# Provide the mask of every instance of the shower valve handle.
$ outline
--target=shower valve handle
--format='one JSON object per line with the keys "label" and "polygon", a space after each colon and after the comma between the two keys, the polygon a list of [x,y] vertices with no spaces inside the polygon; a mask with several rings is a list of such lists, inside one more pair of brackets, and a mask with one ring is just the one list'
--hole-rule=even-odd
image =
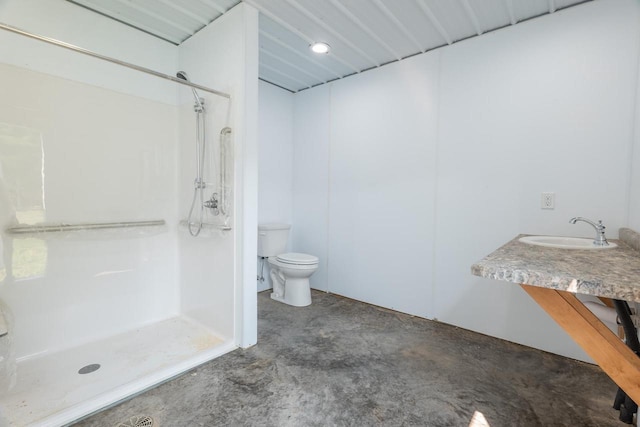
{"label": "shower valve handle", "polygon": [[203,201],[203,206],[206,208],[212,209],[214,215],[218,215],[219,213],[218,204],[217,193],[213,193],[210,199],[204,202]]}

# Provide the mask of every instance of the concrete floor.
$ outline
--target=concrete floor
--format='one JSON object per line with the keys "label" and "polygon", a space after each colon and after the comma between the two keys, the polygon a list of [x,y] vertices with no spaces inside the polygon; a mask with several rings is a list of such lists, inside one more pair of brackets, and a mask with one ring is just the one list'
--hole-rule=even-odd
{"label": "concrete floor", "polygon": [[259,344],[247,350],[238,350],[203,365],[175,379],[80,422],[76,426],[113,426],[139,415],[150,415],[161,427],[214,426],[469,426],[473,416],[491,426],[624,426],[611,406],[617,387],[597,367],[442,324],[393,312],[333,295],[313,292],[313,305],[305,308],[295,308],[270,300],[268,292],[259,294]]}

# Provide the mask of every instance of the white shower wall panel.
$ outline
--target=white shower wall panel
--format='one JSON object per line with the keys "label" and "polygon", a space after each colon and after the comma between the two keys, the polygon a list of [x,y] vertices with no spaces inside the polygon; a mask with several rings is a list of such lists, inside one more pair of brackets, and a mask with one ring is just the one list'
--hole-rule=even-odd
{"label": "white shower wall panel", "polygon": [[[257,336],[257,298],[255,290],[257,235],[257,96],[258,92],[257,59],[257,11],[243,2],[232,9],[180,45],[179,50],[179,68],[187,72],[192,81],[231,94],[231,100],[199,91],[200,96],[205,98],[207,111],[207,143],[209,152],[218,150],[221,129],[230,127],[234,179],[229,184],[232,188],[232,207],[227,225],[232,228],[228,232],[212,231],[196,238],[189,236],[187,230],[180,230],[179,251],[181,297],[180,310],[225,338],[233,338],[241,345],[253,345]],[[195,150],[195,114],[192,109],[193,99],[191,90],[179,90],[181,110],[181,120],[179,156],[179,217],[186,220],[193,193],[193,181],[196,173]],[[206,156],[206,170],[219,171],[219,156]],[[215,171],[208,180],[212,185],[205,190],[207,199],[219,184]],[[206,222],[221,225],[225,220],[208,212]]]}
{"label": "white shower wall panel", "polygon": [[234,311],[233,274],[233,251],[228,248],[233,248],[233,235],[230,231],[222,232],[218,231],[208,232],[196,238],[190,236],[186,230],[180,230],[179,235],[180,258],[181,262],[180,269],[180,310],[182,314],[198,322],[221,337],[228,339],[233,338],[234,328],[234,319],[232,315]]}
{"label": "white shower wall panel", "polygon": [[[180,310],[175,261],[176,253],[175,234],[170,232],[176,222],[175,203],[175,167],[177,128],[176,107],[8,65],[0,65],[0,91],[3,95],[0,111],[0,160],[1,164],[0,215],[2,234],[2,264],[0,268],[0,295],[14,320],[15,330],[10,331],[18,358],[61,349],[115,334],[175,315]],[[6,233],[5,228],[16,223],[84,223],[153,220],[166,220],[168,226],[160,228],[66,232],[17,236]]]}

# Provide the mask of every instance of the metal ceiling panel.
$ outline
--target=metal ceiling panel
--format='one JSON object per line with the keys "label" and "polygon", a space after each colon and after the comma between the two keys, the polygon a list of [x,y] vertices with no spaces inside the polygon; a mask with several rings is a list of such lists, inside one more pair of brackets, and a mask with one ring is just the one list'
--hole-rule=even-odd
{"label": "metal ceiling panel", "polygon": [[330,34],[341,39],[347,39],[352,44],[356,46],[371,60],[372,66],[388,62],[390,53],[385,49],[385,45],[379,42],[385,43],[367,23],[362,15],[358,16],[350,12],[347,7],[337,0],[327,0],[323,2],[319,2],[316,0],[297,0],[297,3],[305,8],[326,24],[326,27],[331,29]]}
{"label": "metal ceiling panel", "polygon": [[511,21],[508,8],[504,0],[468,0],[468,1],[480,24],[483,33],[489,31],[509,25],[511,25]]}
{"label": "metal ceiling panel", "polygon": [[104,15],[146,32],[157,36],[175,44],[179,43],[191,34],[160,20],[155,16],[145,13],[144,8],[140,7],[135,2],[125,2],[118,0],[68,0],[74,3],[80,5],[88,9]]}
{"label": "metal ceiling panel", "polygon": [[549,0],[531,0],[523,1],[521,0],[517,1],[513,0],[515,14],[518,22],[525,20],[548,13],[549,13],[550,9],[550,4]]}
{"label": "metal ceiling panel", "polygon": [[317,83],[317,79],[302,71],[301,69],[291,65],[292,63],[282,59],[278,56],[268,51],[260,51],[260,65],[268,69],[277,70],[279,75],[286,76],[289,80],[296,81],[302,87],[308,88]]}
{"label": "metal ceiling panel", "polygon": [[197,0],[210,6],[217,10],[222,14],[227,12],[240,2],[239,0]]}
{"label": "metal ceiling panel", "polygon": [[[260,57],[259,66],[260,78],[294,92],[383,65],[410,56],[536,17],[593,0],[242,0],[259,10]],[[238,4],[241,0],[67,0],[178,45],[182,42]],[[331,45],[331,53],[318,55],[311,52],[308,45],[316,41],[323,41]]]}
{"label": "metal ceiling panel", "polygon": [[[420,42],[421,50],[426,51],[449,43],[446,36],[438,28],[437,18],[430,13],[430,9],[416,0],[412,1],[387,2],[387,6],[403,24]],[[415,49],[403,56],[416,54]]]}
{"label": "metal ceiling panel", "polygon": [[[352,74],[354,70],[339,62],[334,54],[322,55],[318,55],[311,52],[309,48],[309,42],[275,22],[263,14],[260,14],[260,31],[270,36],[291,47],[302,56],[315,63],[318,63],[327,68],[337,76],[343,76],[348,74]],[[261,34],[261,39],[268,37]]]}
{"label": "metal ceiling panel", "polygon": [[[368,43],[371,49],[376,49],[386,54],[386,58],[378,61],[377,65],[402,58],[415,52],[416,48],[411,43],[392,20],[371,0],[350,0],[341,2],[347,13],[357,17],[365,27],[370,29],[378,36],[380,40],[388,45],[387,49],[378,42],[370,37]],[[389,53],[390,48],[393,53]]]}
{"label": "metal ceiling panel", "polygon": [[556,11],[557,10],[558,10],[576,5],[584,2],[589,0],[555,0]]}
{"label": "metal ceiling panel", "polygon": [[436,17],[450,37],[453,42],[477,35],[472,23],[465,11],[464,7],[460,1],[423,0],[427,5]]}
{"label": "metal ceiling panel", "polygon": [[324,82],[341,77],[341,74],[334,71],[328,68],[317,59],[309,57],[300,53],[292,48],[283,45],[276,39],[265,33],[261,33],[260,40],[260,59],[262,59],[262,54],[277,56],[281,62],[286,63],[293,64],[306,73],[315,77],[317,82]]}
{"label": "metal ceiling panel", "polygon": [[251,0],[250,4],[255,4],[262,13],[268,16],[291,32],[295,34],[305,42],[307,50],[309,44],[318,41],[326,41],[331,45],[334,59],[339,61],[353,72],[369,68],[375,65],[366,53],[353,44],[336,35],[331,29],[323,26],[323,22],[318,18],[314,17],[307,9],[294,0]]}
{"label": "metal ceiling panel", "polygon": [[284,75],[280,72],[265,65],[261,63],[259,66],[259,74],[260,78],[264,80],[274,84],[288,90],[292,87],[299,87],[306,88],[307,86],[296,81]]}
{"label": "metal ceiling panel", "polygon": [[[182,12],[188,14],[201,20],[200,22],[206,25],[214,20],[222,14],[218,9],[212,6],[198,0],[155,0],[181,10]],[[235,4],[239,3],[239,0],[235,0]]]}
{"label": "metal ceiling panel", "polygon": [[167,25],[180,29],[189,36],[190,36],[200,29],[205,25],[194,17],[181,12],[170,6],[172,3],[166,3],[156,0],[137,0],[137,2],[130,2],[131,6],[137,5],[141,13],[149,14]]}

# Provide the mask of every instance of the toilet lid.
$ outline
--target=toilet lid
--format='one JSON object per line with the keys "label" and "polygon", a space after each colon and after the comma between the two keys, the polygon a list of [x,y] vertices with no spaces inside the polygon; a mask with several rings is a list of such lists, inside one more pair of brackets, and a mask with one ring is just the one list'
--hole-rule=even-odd
{"label": "toilet lid", "polygon": [[277,260],[284,263],[302,265],[308,265],[317,264],[319,260],[318,257],[311,255],[300,253],[284,253],[286,254],[281,254],[276,257]]}

